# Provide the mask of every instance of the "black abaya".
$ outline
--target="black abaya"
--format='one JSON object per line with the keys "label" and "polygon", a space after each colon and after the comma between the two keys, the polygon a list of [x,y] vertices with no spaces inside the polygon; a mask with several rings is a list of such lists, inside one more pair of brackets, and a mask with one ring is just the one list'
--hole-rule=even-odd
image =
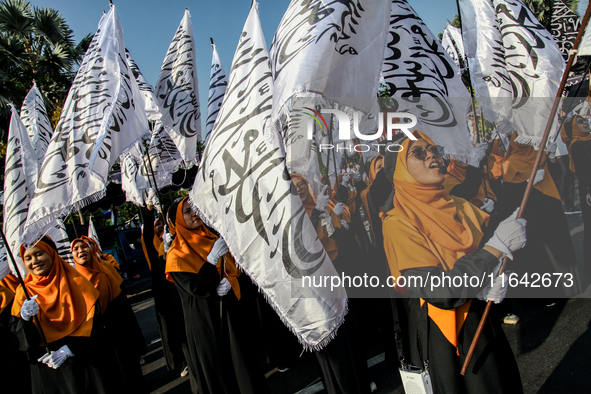
{"label": "black abaya", "polygon": [[179,272],[170,273],[177,286],[183,307],[188,344],[190,356],[187,361],[190,371],[196,379],[199,394],[263,394],[269,391],[248,327],[249,294],[248,288],[248,279],[243,275],[239,277],[242,298],[239,302],[231,290],[223,299],[223,312],[220,318],[220,298],[216,293],[216,288],[220,282],[219,273],[213,265],[206,263],[200,269],[198,274]]}

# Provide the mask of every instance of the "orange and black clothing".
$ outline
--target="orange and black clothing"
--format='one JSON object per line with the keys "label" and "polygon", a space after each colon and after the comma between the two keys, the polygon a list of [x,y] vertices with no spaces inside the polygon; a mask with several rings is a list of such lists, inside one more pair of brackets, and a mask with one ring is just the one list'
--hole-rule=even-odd
{"label": "orange and black clothing", "polygon": [[[21,285],[17,288],[12,309],[13,319],[11,323],[11,329],[18,339],[20,350],[27,353],[31,370],[32,389],[33,393],[45,393],[48,387],[61,390],[54,392],[75,393],[105,393],[110,391],[100,367],[114,361],[106,359],[108,352],[108,344],[103,341],[102,334],[103,322],[99,299],[99,293],[90,282],[62,259],[58,254],[54,243],[47,237],[43,237],[35,246],[41,249],[51,257],[53,264],[48,276],[34,276],[30,272],[24,280],[29,296],[37,295],[36,303],[40,306],[37,316],[51,351],[56,351],[66,344],[74,356],[66,360],[59,368],[54,370],[36,360],[46,353],[42,345],[38,329],[33,321],[25,321],[20,318],[21,307],[26,297]],[[22,245],[20,251],[22,259],[25,249]]]}
{"label": "orange and black clothing", "polygon": [[[513,270],[520,277],[526,273],[536,272],[542,275],[555,273],[572,274],[574,283],[572,287],[561,286],[552,288],[543,288],[537,289],[520,285],[511,289],[513,296],[518,297],[540,297],[544,298],[559,297],[570,297],[580,292],[580,277],[576,264],[576,258],[568,224],[562,206],[562,201],[546,164],[547,159],[545,151],[541,160],[545,173],[543,180],[532,187],[523,217],[527,220],[527,244],[514,254],[515,264]],[[512,214],[521,204],[537,153],[533,146],[517,143],[517,133],[513,133],[507,151],[502,163],[503,189],[503,197],[497,206],[497,211],[501,220]]]}
{"label": "orange and black clothing", "polygon": [[587,122],[587,119],[577,116],[572,119],[570,131],[567,124],[561,130],[561,137],[564,143],[567,145],[570,157],[570,170],[575,173],[578,180],[579,198],[584,228],[583,242],[585,267],[591,267],[591,206],[587,196],[591,195],[591,134],[582,130],[577,123],[581,119]]}
{"label": "orange and black clothing", "polygon": [[[449,195],[443,186],[426,186],[417,182],[408,170],[406,154],[398,154],[394,177],[394,208],[388,211],[383,223],[384,246],[393,277],[415,277],[425,280],[430,276],[447,276],[451,278],[491,273],[499,262],[490,252],[480,249],[487,238],[486,226],[490,216],[463,199]],[[466,286],[458,288],[443,286],[432,289],[428,286],[423,287],[409,283],[396,289],[400,292],[408,295],[408,338],[410,345],[410,363],[422,367],[424,362],[428,362],[435,393],[459,392],[468,393],[504,392],[516,393],[521,391],[521,383],[516,363],[508,343],[499,325],[492,321],[486,326],[467,374],[463,378],[459,373],[486,303],[472,299],[481,289]],[[432,140],[415,130],[415,137],[424,139],[433,146]],[[402,144],[404,153],[409,152],[410,140],[406,139]]]}
{"label": "orange and black clothing", "polygon": [[[166,255],[166,265],[165,272],[168,279],[176,284],[181,300],[185,321],[189,354],[186,360],[190,371],[196,381],[198,392],[231,394],[268,393],[269,391],[252,338],[256,337],[251,324],[253,318],[255,290],[246,275],[242,275],[229,252],[220,258],[216,266],[209,263],[207,258],[218,236],[204,225],[197,229],[190,229],[183,219],[182,206],[187,197],[172,204],[168,212],[168,224],[174,239]],[[217,295],[216,289],[223,275],[233,287],[223,298]],[[222,305],[223,317],[220,317],[220,302]]]}

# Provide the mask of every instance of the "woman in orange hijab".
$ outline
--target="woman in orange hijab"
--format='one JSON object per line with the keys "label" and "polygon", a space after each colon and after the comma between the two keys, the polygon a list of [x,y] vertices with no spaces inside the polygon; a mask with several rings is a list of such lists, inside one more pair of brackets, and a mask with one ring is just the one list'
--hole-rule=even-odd
{"label": "woman in orange hijab", "polygon": [[[528,221],[527,233],[528,243],[525,248],[516,254],[516,259],[519,263],[513,269],[520,278],[526,274],[536,273],[540,275],[558,273],[572,275],[573,285],[569,287],[563,286],[536,289],[520,284],[512,289],[516,297],[537,297],[541,298],[570,297],[581,292],[580,277],[576,264],[576,258],[568,224],[563,210],[560,195],[546,165],[547,155],[544,151],[542,155],[542,169],[537,170],[532,188],[523,217]],[[499,204],[498,213],[501,218],[507,217],[521,204],[529,178],[531,174],[537,152],[533,146],[516,142],[517,132],[511,136],[507,152],[502,162],[503,182],[503,199]],[[552,305],[550,300],[547,305]]]}
{"label": "woman in orange hijab", "polygon": [[383,224],[385,250],[397,290],[413,298],[408,299],[410,362],[416,366],[428,365],[435,393],[481,393],[496,392],[517,393],[522,391],[518,368],[508,343],[499,325],[490,318],[485,328],[466,376],[459,373],[486,303],[472,299],[478,295],[485,300],[500,302],[506,290],[499,279],[495,279],[494,286],[479,287],[442,285],[430,287],[429,277],[446,278],[452,283],[465,276],[478,278],[491,274],[503,255],[511,257],[513,252],[525,244],[525,220],[511,218],[500,224],[494,235],[485,246],[488,215],[465,200],[448,194],[442,186],[445,171],[443,161],[432,141],[416,130],[417,141],[406,139],[402,144],[402,152],[398,154],[394,179],[394,208],[388,212]]}
{"label": "woman in orange hijab", "polygon": [[571,131],[564,125],[561,131],[561,136],[563,141],[567,146],[571,158],[570,165],[570,169],[578,177],[579,197],[584,228],[584,234],[583,238],[585,269],[591,269],[591,129],[586,118],[579,116],[575,116],[572,121],[572,126]]}
{"label": "woman in orange hijab", "polygon": [[187,339],[190,356],[187,360],[189,372],[196,380],[199,393],[223,393],[227,394],[270,393],[252,338],[256,338],[256,334],[252,334],[250,324],[253,320],[252,308],[254,300],[254,289],[246,276],[242,275],[224,240],[207,228],[199,216],[192,208],[187,197],[179,201],[175,201],[168,210],[169,225],[175,236],[166,254],[166,277],[176,284],[182,304],[186,327]]}
{"label": "woman in orange hijab", "polygon": [[[105,344],[101,341],[102,315],[99,300],[99,293],[92,284],[59,256],[52,240],[45,236],[33,246],[26,249],[23,244],[20,249],[20,255],[29,273],[24,282],[31,299],[27,300],[22,285],[17,288],[12,307],[13,323],[13,330],[19,338],[20,349],[27,352],[31,369],[32,393],[106,393],[109,389],[104,383],[97,367],[97,360],[104,358]],[[32,318],[36,315],[45,335],[51,354],[47,354],[42,346],[39,332]]]}

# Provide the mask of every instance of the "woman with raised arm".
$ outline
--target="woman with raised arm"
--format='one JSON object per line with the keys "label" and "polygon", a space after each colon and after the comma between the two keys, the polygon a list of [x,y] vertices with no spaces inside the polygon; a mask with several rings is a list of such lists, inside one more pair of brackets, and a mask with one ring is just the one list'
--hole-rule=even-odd
{"label": "woman with raised arm", "polygon": [[181,299],[185,321],[189,353],[187,362],[190,372],[196,379],[199,393],[250,394],[268,393],[269,389],[258,358],[258,353],[253,340],[256,336],[249,323],[253,321],[252,306],[254,299],[252,285],[247,277],[241,273],[224,240],[208,229],[185,197],[181,200],[173,202],[168,212],[168,223],[171,230],[175,235],[166,255],[166,276],[176,284]]}
{"label": "woman with raised arm", "polygon": [[[460,371],[486,304],[479,300],[499,302],[504,298],[508,284],[506,274],[491,281],[491,275],[500,264],[500,259],[505,256],[512,258],[512,253],[525,245],[525,220],[510,218],[502,223],[487,243],[486,225],[490,216],[463,199],[449,195],[443,187],[444,175],[443,160],[433,142],[419,131],[415,131],[416,141],[408,139],[402,142],[403,150],[398,154],[394,179],[395,189],[394,208],[388,212],[383,224],[384,246],[392,274],[395,278],[398,291],[408,296],[410,363],[415,366],[428,368],[435,393],[518,393],[523,391],[516,362],[500,325],[493,319],[488,320],[466,376],[461,376]],[[458,287],[450,285],[431,286],[430,277],[449,278],[451,284],[466,276],[486,279],[481,283],[469,282]]]}

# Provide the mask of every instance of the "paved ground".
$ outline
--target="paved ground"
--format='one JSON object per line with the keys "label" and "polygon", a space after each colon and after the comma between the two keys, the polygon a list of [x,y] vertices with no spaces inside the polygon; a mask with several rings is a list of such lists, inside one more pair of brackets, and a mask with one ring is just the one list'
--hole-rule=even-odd
{"label": "paved ground", "polygon": [[[555,306],[547,308],[542,300],[527,299],[523,300],[512,300],[511,310],[522,319],[516,326],[503,326],[518,361],[524,387],[526,393],[591,393],[591,289],[586,282],[584,286],[588,289],[583,296],[589,297],[566,300],[559,300]],[[135,303],[134,309],[141,326],[150,351],[145,357],[146,363],[142,368],[152,393],[190,393],[188,378],[180,378],[180,371],[167,371],[163,357],[152,298]],[[268,382],[273,394],[302,394],[325,393],[321,384],[314,357],[307,353],[301,356],[288,372],[280,373],[272,366],[266,365]],[[368,352],[368,360],[371,376],[378,388],[375,394],[404,394],[397,371],[397,366],[385,360],[382,341],[377,341]],[[567,215],[581,271],[582,267],[582,223],[580,215]]]}

